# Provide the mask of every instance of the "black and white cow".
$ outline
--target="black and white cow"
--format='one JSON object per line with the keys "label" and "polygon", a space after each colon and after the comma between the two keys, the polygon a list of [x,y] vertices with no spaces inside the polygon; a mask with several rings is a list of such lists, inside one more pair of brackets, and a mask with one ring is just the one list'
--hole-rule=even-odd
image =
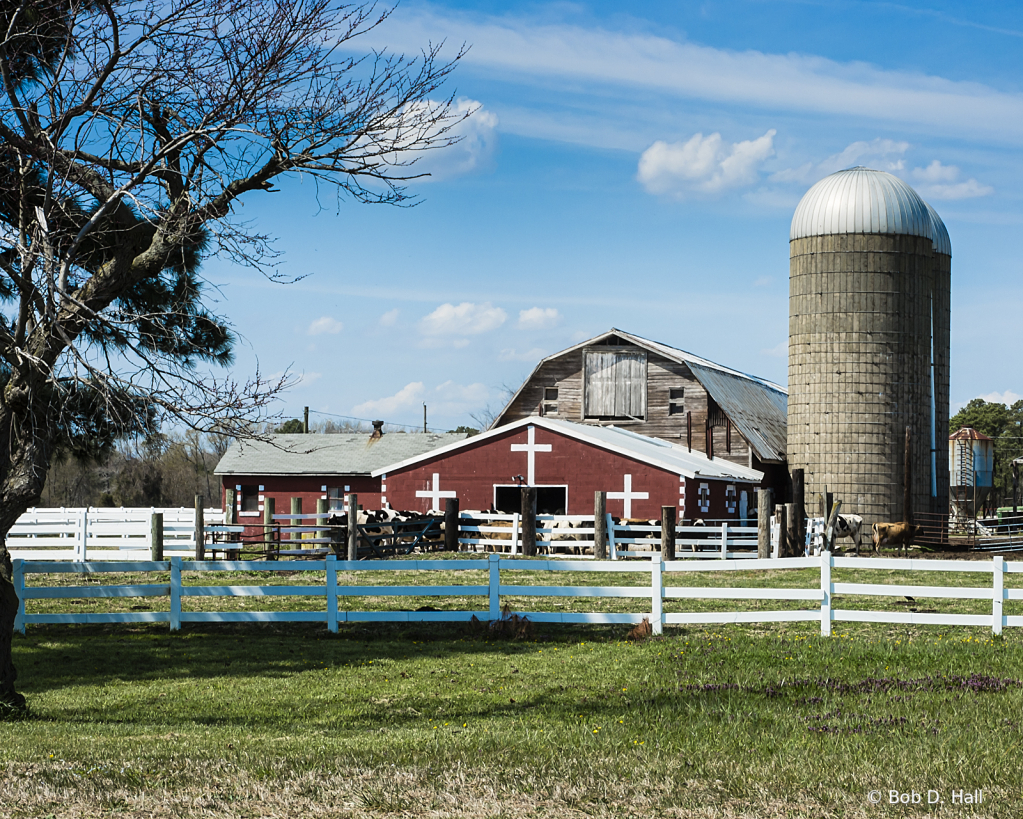
{"label": "black and white cow", "polygon": [[853,540],[857,554],[859,550],[860,540],[860,535],[863,523],[862,517],[854,514],[838,514],[836,518],[834,526],[834,540],[841,538],[849,538]]}

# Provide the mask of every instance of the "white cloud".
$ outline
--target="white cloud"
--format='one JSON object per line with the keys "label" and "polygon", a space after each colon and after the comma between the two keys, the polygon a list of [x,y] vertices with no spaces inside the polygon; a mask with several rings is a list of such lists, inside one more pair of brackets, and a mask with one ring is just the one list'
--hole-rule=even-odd
{"label": "white cloud", "polygon": [[505,311],[489,302],[480,304],[464,302],[456,306],[450,303],[445,303],[423,318],[420,323],[421,330],[426,336],[435,338],[444,337],[462,337],[454,342],[456,346],[465,346],[469,342],[464,337],[488,332],[501,326],[508,319]]}
{"label": "white cloud", "polygon": [[998,403],[1010,406],[1023,398],[1022,396],[1009,389],[1001,393],[994,392],[984,395],[978,396],[983,400],[990,403]]}
{"label": "white cloud", "polygon": [[379,324],[384,327],[391,327],[395,325],[399,314],[399,308],[395,308],[382,314],[379,320]]}
{"label": "white cloud", "polygon": [[773,128],[757,139],[727,145],[718,132],[705,137],[699,132],[686,142],[668,143],[658,140],[640,156],[637,178],[650,193],[682,197],[691,193],[716,194],[728,189],[752,184],[757,181],[760,165],[774,153],[773,141],[776,132]]}
{"label": "white cloud", "polygon": [[465,62],[475,66],[499,70],[505,76],[515,73],[548,84],[553,76],[571,79],[576,85],[587,81],[620,87],[661,90],[683,97],[738,104],[762,110],[827,113],[851,118],[925,125],[932,133],[983,134],[1001,142],[1013,142],[1023,136],[1023,96],[971,81],[956,81],[912,71],[887,70],[864,62],[839,62],[815,55],[727,50],[645,33],[625,33],[568,24],[540,24],[526,17],[472,15],[421,7],[395,14],[387,25],[358,38],[364,45],[416,52],[426,40],[473,43]]}
{"label": "white cloud", "polygon": [[408,384],[392,396],[366,401],[353,407],[351,411],[354,416],[365,416],[374,415],[382,417],[396,415],[401,410],[422,403],[425,392],[424,382],[413,382]]}
{"label": "white cloud", "polygon": [[500,352],[498,358],[502,361],[524,361],[539,362],[546,354],[544,350],[540,348],[535,348],[525,351],[518,351],[513,348],[507,348]]}
{"label": "white cloud", "polygon": [[771,348],[761,349],[761,354],[773,358],[780,358],[787,357],[788,351],[788,340],[782,342]]}
{"label": "white cloud", "polygon": [[917,184],[917,189],[925,199],[950,200],[987,196],[994,192],[994,187],[979,183],[974,177],[960,182],[960,169],[953,165],[944,165],[936,158],[925,168],[914,168],[910,174]]}
{"label": "white cloud", "polygon": [[753,283],[755,287],[768,287],[773,283],[774,279],[772,276],[762,276],[758,278]]}
{"label": "white cloud", "polygon": [[546,329],[554,326],[561,318],[559,311],[555,308],[548,308],[535,307],[525,310],[521,310],[519,314],[518,325],[519,329],[536,330]]}
{"label": "white cloud", "polygon": [[868,166],[876,170],[881,170],[893,173],[903,170],[905,166],[904,155],[910,148],[909,142],[878,138],[870,141],[857,141],[850,144],[842,151],[816,163],[809,162],[797,167],[776,172],[769,177],[772,182],[790,182],[809,185],[834,172],[859,165]]}
{"label": "white cloud", "polygon": [[[396,154],[389,157],[389,161],[414,161],[407,169],[410,175],[423,177],[414,181],[422,182],[437,181],[463,175],[488,166],[496,148],[498,117],[477,101],[460,97],[453,104],[449,114],[457,121],[446,136],[458,140],[453,144],[439,148],[402,155]],[[426,118],[445,103],[428,100],[409,104],[408,108],[416,109],[413,113]],[[409,140],[422,136],[417,129],[409,129]]]}
{"label": "white cloud", "polygon": [[332,317],[324,316],[314,320],[309,326],[307,330],[308,335],[313,336],[327,334],[337,334],[341,332],[343,328],[343,324]]}

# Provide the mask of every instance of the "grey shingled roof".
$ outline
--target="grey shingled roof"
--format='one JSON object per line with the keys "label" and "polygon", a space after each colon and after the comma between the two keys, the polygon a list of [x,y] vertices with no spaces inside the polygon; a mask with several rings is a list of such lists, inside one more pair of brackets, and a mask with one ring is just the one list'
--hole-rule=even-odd
{"label": "grey shingled roof", "polygon": [[270,440],[239,440],[234,442],[218,464],[214,474],[223,475],[367,475],[382,466],[411,458],[467,438],[467,433],[387,433],[375,440],[367,433],[343,434],[281,434],[270,436]]}

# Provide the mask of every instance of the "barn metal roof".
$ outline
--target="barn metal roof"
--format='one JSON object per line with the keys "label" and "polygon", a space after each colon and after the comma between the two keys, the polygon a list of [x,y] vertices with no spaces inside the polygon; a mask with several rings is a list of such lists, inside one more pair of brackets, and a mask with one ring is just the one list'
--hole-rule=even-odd
{"label": "barn metal roof", "polygon": [[[937,252],[951,252],[944,225],[936,214],[907,183],[892,174],[863,167],[855,167],[829,175],[812,186],[797,205],[790,228],[790,240],[813,236],[844,234],[890,234],[919,236],[931,239]],[[948,248],[939,251],[939,244]]]}
{"label": "barn metal roof", "polygon": [[369,433],[347,434],[281,434],[269,436],[268,440],[238,440],[233,443],[214,470],[216,475],[368,475],[382,465],[422,454],[463,440],[469,436],[465,433],[387,433],[375,440]]}
{"label": "barn metal roof", "polygon": [[540,416],[531,416],[487,431],[468,440],[456,442],[417,456],[376,469],[371,474],[375,477],[391,473],[468,446],[475,446],[484,441],[530,425],[550,430],[606,450],[620,454],[689,478],[705,478],[759,483],[763,477],[763,472],[719,458],[710,460],[700,452],[691,452],[683,446],[613,426],[600,426],[581,424]]}
{"label": "barn metal roof", "polygon": [[944,223],[933,207],[927,203],[925,203],[931,216],[933,229],[933,248],[934,252],[946,255],[951,256],[951,244],[949,235],[946,227]]}
{"label": "barn metal roof", "polygon": [[610,336],[615,335],[637,346],[657,353],[670,360],[687,364],[697,379],[722,409],[750,445],[758,458],[764,462],[785,460],[787,441],[787,392],[786,388],[762,378],[729,368],[679,349],[613,328],[607,332],[542,359],[495,420],[491,428],[500,425],[502,417],[544,363],[572,352],[600,342]]}

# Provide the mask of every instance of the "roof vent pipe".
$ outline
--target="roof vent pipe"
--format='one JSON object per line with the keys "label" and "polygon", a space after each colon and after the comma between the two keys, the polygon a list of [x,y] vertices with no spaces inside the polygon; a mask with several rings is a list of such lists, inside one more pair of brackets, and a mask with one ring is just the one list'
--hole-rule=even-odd
{"label": "roof vent pipe", "polygon": [[372,422],[373,426],[373,431],[370,436],[370,440],[375,440],[380,439],[383,435],[382,428],[385,422],[378,420]]}

